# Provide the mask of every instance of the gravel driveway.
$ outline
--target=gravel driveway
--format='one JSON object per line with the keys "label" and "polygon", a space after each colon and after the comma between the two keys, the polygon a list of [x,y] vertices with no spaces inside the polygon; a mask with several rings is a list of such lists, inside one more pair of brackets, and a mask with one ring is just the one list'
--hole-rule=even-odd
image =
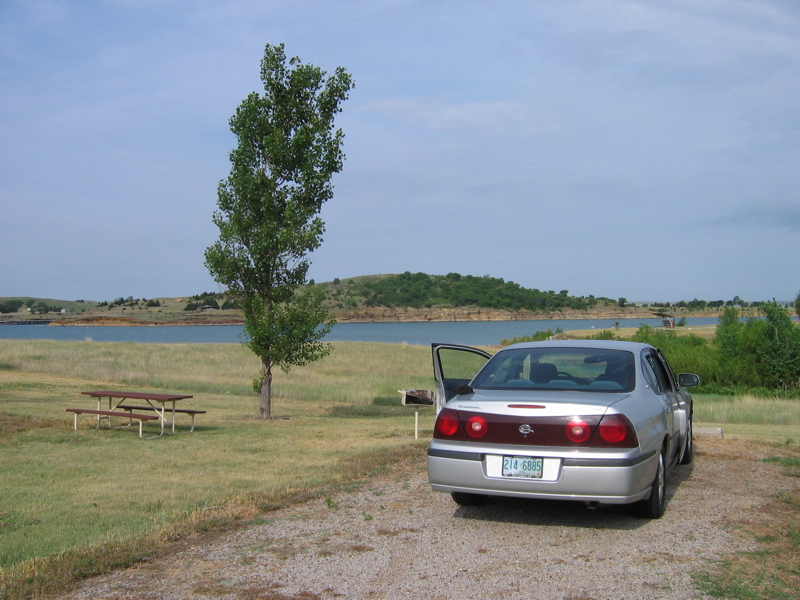
{"label": "gravel driveway", "polygon": [[184,549],[153,563],[89,580],[61,599],[235,599],[308,600],[342,598],[403,600],[535,599],[542,600],[696,599],[706,597],[695,588],[689,573],[728,553],[755,549],[750,537],[735,531],[750,519],[761,519],[761,511],[780,490],[797,490],[799,481],[784,476],[780,469],[759,461],[773,450],[743,441],[697,438],[694,465],[675,468],[669,480],[667,513],[661,520],[647,521],[631,517],[624,507],[602,507],[592,511],[581,504],[497,499],[482,507],[457,507],[447,495],[430,491],[424,470],[402,467],[349,491],[269,513],[264,524],[188,544]]}

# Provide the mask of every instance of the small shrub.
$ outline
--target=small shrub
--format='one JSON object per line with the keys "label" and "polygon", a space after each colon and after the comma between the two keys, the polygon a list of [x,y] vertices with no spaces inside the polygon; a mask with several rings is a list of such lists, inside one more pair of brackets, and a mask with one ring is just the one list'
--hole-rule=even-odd
{"label": "small shrub", "polygon": [[555,333],[550,329],[536,332],[532,335],[514,337],[512,340],[501,340],[501,344],[505,346],[517,343],[545,341],[560,333],[564,333],[562,329],[558,328]]}
{"label": "small shrub", "polygon": [[616,339],[615,334],[610,330],[603,330],[591,336],[591,339],[602,340],[612,340]]}

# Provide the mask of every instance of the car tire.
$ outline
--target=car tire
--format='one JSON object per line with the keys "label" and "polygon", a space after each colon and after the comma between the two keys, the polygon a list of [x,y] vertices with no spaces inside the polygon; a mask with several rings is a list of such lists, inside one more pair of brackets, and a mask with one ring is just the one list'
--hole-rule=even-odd
{"label": "car tire", "polygon": [[475,506],[483,504],[487,501],[487,496],[483,495],[460,492],[452,492],[451,496],[454,502],[461,506]]}
{"label": "car tire", "polygon": [[691,463],[693,459],[693,441],[692,437],[693,433],[692,426],[692,417],[690,416],[688,420],[686,440],[684,448],[683,453],[679,461],[679,465],[687,465]]}
{"label": "car tire", "polygon": [[634,515],[641,518],[654,519],[662,518],[666,505],[666,481],[665,458],[663,447],[658,456],[658,465],[656,474],[651,487],[650,497],[646,499],[635,502],[632,506],[632,510]]}

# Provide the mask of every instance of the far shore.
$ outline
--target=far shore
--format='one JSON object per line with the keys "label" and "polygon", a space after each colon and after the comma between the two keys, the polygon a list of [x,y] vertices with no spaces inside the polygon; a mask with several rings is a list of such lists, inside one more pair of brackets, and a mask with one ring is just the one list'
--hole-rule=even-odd
{"label": "far shore", "polygon": [[[395,323],[418,322],[478,322],[511,321],[605,319],[624,321],[634,319],[648,319],[661,318],[662,314],[648,308],[632,306],[622,308],[604,307],[593,310],[568,310],[548,312],[494,310],[471,308],[467,309],[443,308],[420,309],[379,307],[344,313],[331,313],[338,323]],[[38,322],[52,326],[219,326],[223,325],[244,326],[243,315],[238,311],[207,310],[189,315],[182,313],[159,314],[152,311],[137,315],[113,314],[63,314],[45,315],[34,320],[30,316],[3,315],[3,321],[10,324],[21,321],[28,323]],[[683,317],[719,317],[720,311],[684,311],[677,309],[666,313],[677,322]],[[740,309],[741,316],[749,316],[751,311]]]}

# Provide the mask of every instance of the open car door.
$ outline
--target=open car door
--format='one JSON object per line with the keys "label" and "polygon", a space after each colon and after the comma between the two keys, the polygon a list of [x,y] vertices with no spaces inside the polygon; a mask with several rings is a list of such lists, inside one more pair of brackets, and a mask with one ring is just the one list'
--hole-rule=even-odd
{"label": "open car door", "polygon": [[491,357],[492,355],[482,350],[468,346],[448,344],[442,344],[432,343],[432,353],[435,383],[436,384],[435,407],[437,414],[444,407],[445,403],[457,395],[456,390],[461,386],[468,384]]}

